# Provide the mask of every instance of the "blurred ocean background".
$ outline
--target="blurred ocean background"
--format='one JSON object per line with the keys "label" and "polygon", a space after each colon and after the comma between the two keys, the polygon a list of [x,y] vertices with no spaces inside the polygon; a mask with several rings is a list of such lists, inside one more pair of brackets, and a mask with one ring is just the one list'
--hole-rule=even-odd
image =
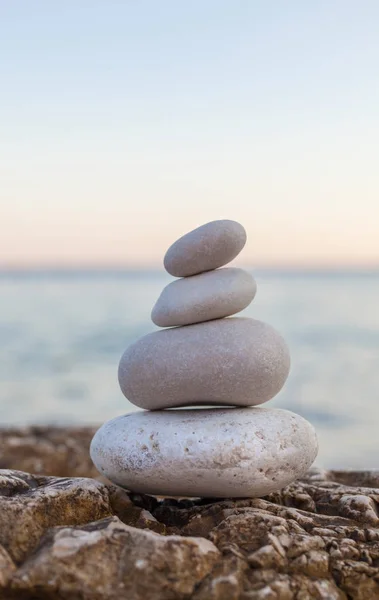
{"label": "blurred ocean background", "polygon": [[[172,278],[161,272],[75,272],[4,272],[0,274],[0,425],[37,424],[99,424],[112,417],[135,409],[122,395],[117,382],[117,363],[126,346],[155,328],[150,319],[150,312],[161,290]],[[257,271],[258,293],[253,303],[242,314],[266,321],[278,329],[288,341],[292,358],[292,370],[286,386],[269,405],[286,408],[304,416],[316,426],[320,443],[318,466],[340,468],[378,467],[379,435],[379,273],[316,273]]]}

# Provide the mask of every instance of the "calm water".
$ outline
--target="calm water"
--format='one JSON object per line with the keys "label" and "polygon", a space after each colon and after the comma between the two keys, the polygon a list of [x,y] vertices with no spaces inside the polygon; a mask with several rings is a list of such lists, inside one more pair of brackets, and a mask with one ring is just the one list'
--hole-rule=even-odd
{"label": "calm water", "polygon": [[[117,368],[119,357],[127,345],[154,328],[150,320],[150,311],[162,288],[171,278],[160,274],[4,275],[0,276],[0,419],[2,424],[48,423],[98,423],[133,409],[120,392],[117,380]],[[379,275],[283,274],[257,273],[258,293],[254,302],[243,314],[267,321],[282,332],[289,344],[292,357],[292,371],[286,386],[269,405],[287,408],[299,413],[311,421],[317,429],[320,442],[320,452],[317,464],[327,467],[379,467],[379,393]]]}

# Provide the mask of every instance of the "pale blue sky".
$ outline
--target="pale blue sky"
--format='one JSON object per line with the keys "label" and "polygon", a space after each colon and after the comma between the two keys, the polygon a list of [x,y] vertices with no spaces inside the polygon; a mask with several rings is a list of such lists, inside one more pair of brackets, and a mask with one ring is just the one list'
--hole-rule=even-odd
{"label": "pale blue sky", "polygon": [[209,0],[119,0],[32,0],[0,1],[0,178],[1,208],[0,265],[158,264],[167,246],[180,234],[210,219],[225,217],[242,221],[250,238],[242,259],[253,264],[379,265],[379,1]]}

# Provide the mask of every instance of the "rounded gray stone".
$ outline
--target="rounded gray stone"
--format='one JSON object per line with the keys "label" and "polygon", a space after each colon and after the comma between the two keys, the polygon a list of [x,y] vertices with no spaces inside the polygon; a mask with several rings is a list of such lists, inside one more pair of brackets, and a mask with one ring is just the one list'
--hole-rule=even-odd
{"label": "rounded gray stone", "polygon": [[225,317],[238,313],[248,306],[256,294],[256,283],[252,276],[241,268],[223,268],[197,275],[176,280],[166,286],[163,290],[152,311],[152,321],[157,325],[162,327],[179,326],[197,323]]}
{"label": "rounded gray stone", "polygon": [[317,455],[318,445],[314,429],[305,419],[287,410],[264,408],[203,409],[140,412],[118,417],[104,424],[94,436],[90,451],[92,459],[99,472],[118,485],[134,492],[160,495],[200,497],[253,497],[262,496],[280,489],[305,474]]}
{"label": "rounded gray stone", "polygon": [[176,277],[185,277],[216,269],[228,263],[238,255],[246,243],[246,232],[242,225],[232,220],[216,220],[201,226],[184,235],[171,245],[164,258],[165,269],[172,275]]}
{"label": "rounded gray stone", "polygon": [[249,406],[264,403],[277,394],[285,383],[290,367],[289,351],[283,338],[270,326],[260,321],[248,318],[231,317],[193,325],[156,331],[143,337],[126,349],[121,359],[119,367],[119,381],[122,392],[136,406],[147,409],[159,409],[190,405],[230,405]]}

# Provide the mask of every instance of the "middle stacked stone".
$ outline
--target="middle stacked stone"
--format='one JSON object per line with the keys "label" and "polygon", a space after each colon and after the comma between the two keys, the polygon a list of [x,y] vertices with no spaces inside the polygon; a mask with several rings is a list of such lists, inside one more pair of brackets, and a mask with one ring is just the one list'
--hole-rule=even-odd
{"label": "middle stacked stone", "polygon": [[247,307],[254,298],[256,291],[256,283],[252,276],[247,272],[239,268],[223,268],[216,270],[210,271],[176,280],[165,287],[152,311],[152,322],[161,327],[181,326],[199,323],[222,318],[238,313]]}
{"label": "middle stacked stone", "polygon": [[222,268],[204,271],[211,266],[221,266],[236,256],[244,245],[246,235],[242,225],[232,221],[214,221],[192,231],[175,242],[165,256],[165,267],[173,275],[190,275],[174,281],[165,287],[152,311],[152,320],[158,326],[169,328],[143,337],[127,349],[120,361],[119,382],[124,395],[134,404],[142,408],[153,410],[194,405],[220,405],[251,406],[264,403],[278,393],[286,381],[290,365],[289,353],[284,340],[271,326],[250,318],[226,318],[246,308],[254,298],[256,291],[255,281],[249,273],[239,268]]}

